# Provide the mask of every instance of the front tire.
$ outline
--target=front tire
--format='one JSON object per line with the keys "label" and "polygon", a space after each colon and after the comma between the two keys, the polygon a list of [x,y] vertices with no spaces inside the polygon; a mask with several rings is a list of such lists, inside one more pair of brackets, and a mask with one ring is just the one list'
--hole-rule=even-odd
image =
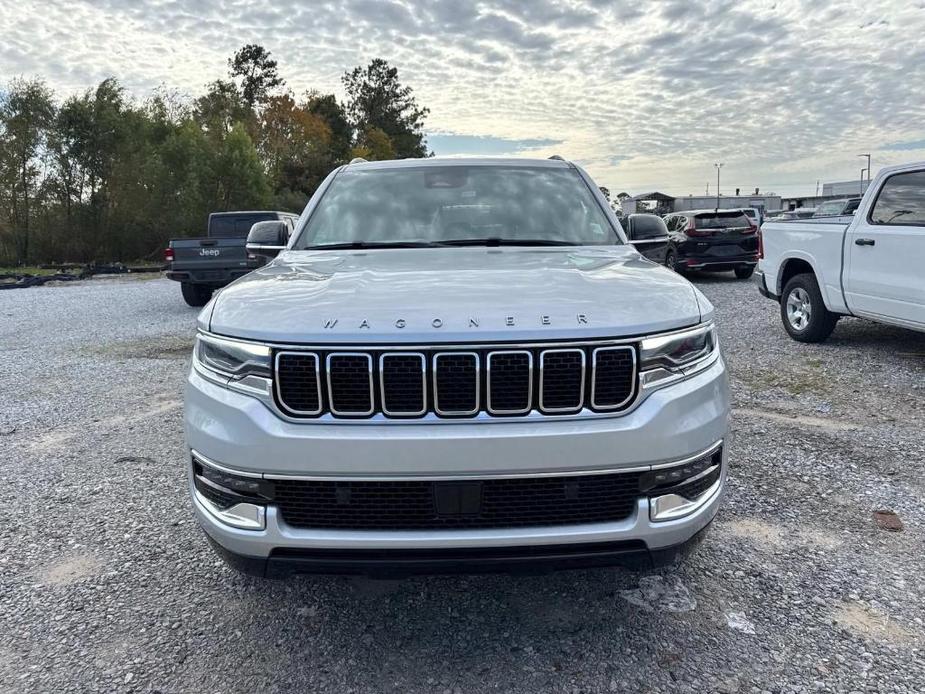
{"label": "front tire", "polygon": [[181,292],[186,303],[192,307],[200,307],[205,306],[211,298],[215,288],[205,285],[200,285],[187,282],[181,282]]}
{"label": "front tire", "polygon": [[787,332],[795,340],[808,343],[817,343],[825,341],[835,328],[840,315],[830,312],[825,305],[814,274],[806,273],[794,276],[785,284],[780,306],[782,321]]}
{"label": "front tire", "polygon": [[734,269],[735,276],[739,279],[749,279],[753,275],[755,267],[753,266],[747,266],[745,267],[739,267]]}

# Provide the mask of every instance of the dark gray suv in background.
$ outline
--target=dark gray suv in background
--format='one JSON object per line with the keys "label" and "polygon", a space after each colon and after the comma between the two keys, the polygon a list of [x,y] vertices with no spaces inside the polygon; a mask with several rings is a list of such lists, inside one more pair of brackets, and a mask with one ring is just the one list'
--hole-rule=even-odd
{"label": "dark gray suv in background", "polygon": [[669,240],[665,263],[670,268],[682,274],[690,270],[721,271],[733,270],[737,278],[746,279],[752,275],[758,261],[758,228],[742,209],[695,210],[673,213],[664,217],[669,235]]}

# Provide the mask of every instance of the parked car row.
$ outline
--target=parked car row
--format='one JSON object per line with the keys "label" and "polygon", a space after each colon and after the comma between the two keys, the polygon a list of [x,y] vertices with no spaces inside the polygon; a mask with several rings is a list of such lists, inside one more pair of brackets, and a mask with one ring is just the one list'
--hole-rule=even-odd
{"label": "parked car row", "polygon": [[855,214],[861,201],[861,196],[841,199],[825,201],[816,207],[802,207],[791,210],[779,210],[767,213],[767,219],[776,221],[827,217],[848,216]]}

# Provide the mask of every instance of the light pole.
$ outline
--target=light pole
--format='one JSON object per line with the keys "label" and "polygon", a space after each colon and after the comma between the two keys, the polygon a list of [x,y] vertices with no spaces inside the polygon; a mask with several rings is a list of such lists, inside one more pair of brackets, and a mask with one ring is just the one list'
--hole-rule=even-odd
{"label": "light pole", "polygon": [[863,195],[864,193],[864,176],[866,170],[869,176],[869,169],[862,168],[860,172],[860,194]]}
{"label": "light pole", "polygon": [[867,161],[867,168],[865,169],[867,172],[867,181],[870,182],[871,166],[871,153],[866,153],[864,154],[860,154],[856,156],[862,157],[866,157]]}
{"label": "light pole", "polygon": [[717,177],[716,195],[717,195],[716,209],[719,209],[720,205],[720,171],[724,164],[725,163],[715,163],[714,166],[716,167]]}

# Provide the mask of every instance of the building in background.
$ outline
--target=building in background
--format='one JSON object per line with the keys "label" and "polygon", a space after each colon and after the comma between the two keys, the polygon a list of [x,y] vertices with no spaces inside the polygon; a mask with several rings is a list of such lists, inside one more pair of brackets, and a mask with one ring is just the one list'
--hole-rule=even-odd
{"label": "building in background", "polygon": [[760,194],[757,188],[754,195],[706,195],[671,196],[657,191],[633,196],[622,201],[622,213],[646,212],[661,215],[695,209],[724,209],[749,207],[759,209],[765,212],[772,212],[802,208],[814,208],[824,202],[839,199],[858,197],[862,195],[869,185],[868,181],[857,180],[826,183],[822,185],[822,195],[783,196],[772,193]]}
{"label": "building in background", "polygon": [[854,181],[847,181],[827,183],[823,183],[822,188],[822,196],[839,196],[852,197],[864,194],[870,182],[866,180],[856,180]]}
{"label": "building in background", "polygon": [[697,209],[713,209],[718,207],[722,209],[739,208],[755,208],[764,211],[775,211],[781,209],[782,202],[781,196],[774,194],[737,195],[727,196],[706,195],[675,197],[658,192],[653,192],[634,196],[621,202],[624,214],[630,214],[636,212],[649,212],[655,214],[663,215],[675,212]]}

